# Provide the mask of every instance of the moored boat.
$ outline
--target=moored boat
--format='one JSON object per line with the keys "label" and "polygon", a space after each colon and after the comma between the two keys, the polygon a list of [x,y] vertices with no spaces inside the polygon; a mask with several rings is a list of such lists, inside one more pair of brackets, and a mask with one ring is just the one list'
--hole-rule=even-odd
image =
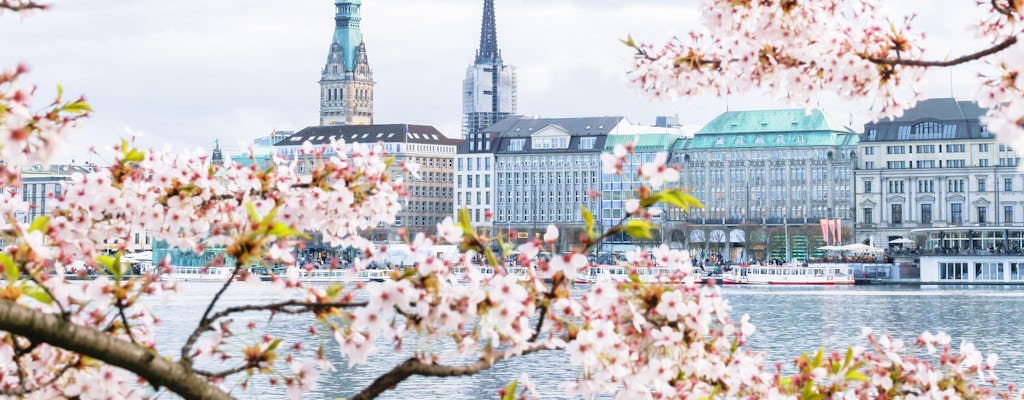
{"label": "moored boat", "polygon": [[726,284],[778,284],[801,285],[850,285],[855,283],[853,269],[847,265],[841,264],[817,264],[819,265],[802,266],[748,265],[737,265],[722,273],[722,282]]}
{"label": "moored boat", "polygon": [[169,273],[160,276],[162,280],[186,281],[209,282],[224,282],[230,279],[233,274],[234,268],[230,267],[186,266],[172,266]]}
{"label": "moored boat", "polygon": [[[576,279],[576,284],[591,284],[601,282],[626,282],[631,280],[630,275],[631,269],[625,266],[613,265],[599,265],[595,264],[588,267],[586,271],[578,275]],[[635,271],[640,282],[651,283],[680,284],[684,282],[683,276],[678,269],[661,267],[652,267],[650,268],[640,268]],[[704,278],[702,274],[695,268],[690,274],[695,282],[701,282]]]}

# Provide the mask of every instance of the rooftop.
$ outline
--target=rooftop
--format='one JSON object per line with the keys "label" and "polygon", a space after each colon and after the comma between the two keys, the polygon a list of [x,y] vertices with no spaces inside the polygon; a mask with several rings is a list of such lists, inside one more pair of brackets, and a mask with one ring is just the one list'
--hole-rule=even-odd
{"label": "rooftop", "polygon": [[298,146],[308,140],[314,145],[329,144],[332,138],[337,141],[343,140],[347,143],[375,143],[379,142],[392,143],[411,143],[449,145],[458,146],[462,140],[448,138],[434,127],[427,125],[395,124],[386,124],[384,125],[347,125],[313,126],[305,128],[274,144],[274,146]]}

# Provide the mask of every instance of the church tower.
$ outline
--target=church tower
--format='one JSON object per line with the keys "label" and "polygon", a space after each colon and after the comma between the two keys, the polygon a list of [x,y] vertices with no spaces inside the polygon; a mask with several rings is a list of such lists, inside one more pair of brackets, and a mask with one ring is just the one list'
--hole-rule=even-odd
{"label": "church tower", "polygon": [[360,12],[361,0],[335,0],[336,10],[335,20],[336,24],[326,64],[319,82],[321,90],[320,115],[320,125],[365,125],[373,123],[373,94],[374,82],[360,28]]}
{"label": "church tower", "polygon": [[468,67],[466,77],[463,83],[463,139],[476,142],[491,139],[480,137],[479,132],[488,126],[516,113],[516,75],[514,66],[504,65],[497,44],[496,26],[493,0],[485,0],[484,5],[480,41],[474,64]]}

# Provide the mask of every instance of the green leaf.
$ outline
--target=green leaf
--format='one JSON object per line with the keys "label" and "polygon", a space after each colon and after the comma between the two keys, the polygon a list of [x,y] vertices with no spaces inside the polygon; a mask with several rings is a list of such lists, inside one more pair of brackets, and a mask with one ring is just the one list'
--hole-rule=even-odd
{"label": "green leaf", "polygon": [[647,208],[657,203],[662,200],[662,195],[659,191],[659,193],[654,193],[650,196],[646,198],[640,200],[639,204],[641,208]]}
{"label": "green leaf", "polygon": [[309,236],[302,232],[293,229],[281,222],[274,222],[269,232],[269,234],[282,238],[294,237],[303,238],[307,238]]}
{"label": "green leaf", "polygon": [[271,352],[275,350],[278,347],[282,340],[280,338],[273,340],[266,350],[267,352]]}
{"label": "green leaf", "polygon": [[458,220],[459,225],[462,227],[464,236],[468,232],[473,232],[470,215],[467,207],[463,206],[459,211]]}
{"label": "green leaf", "polygon": [[45,216],[40,216],[34,219],[30,226],[28,231],[31,232],[37,231],[41,233],[46,234],[48,230],[49,217],[44,215]]}
{"label": "green leaf", "polygon": [[635,219],[631,219],[625,225],[625,232],[632,237],[639,239],[653,239],[652,230],[657,227],[650,221]]}
{"label": "green leaf", "polygon": [[659,193],[663,202],[676,206],[686,211],[696,208],[697,209],[701,209],[705,207],[701,202],[684,190],[679,188],[675,188],[673,189],[666,189]]}
{"label": "green leaf", "polygon": [[869,380],[867,376],[857,370],[849,370],[845,376],[847,381],[855,380],[863,382],[868,382]]}
{"label": "green leaf", "polygon": [[104,267],[106,271],[114,277],[118,281],[122,279],[123,275],[122,270],[120,266],[120,253],[118,253],[116,257],[111,257],[107,255],[101,255],[96,258],[96,262]]}
{"label": "green leaf", "polygon": [[853,349],[852,347],[848,347],[848,351],[847,351],[845,356],[843,365],[844,367],[849,365],[853,357]]}
{"label": "green leaf", "polygon": [[49,305],[53,303],[53,300],[47,292],[38,286],[34,285],[26,285],[21,288],[22,293],[42,303]]}
{"label": "green leaf", "polygon": [[334,298],[341,294],[343,287],[340,283],[330,283],[327,288],[326,293],[329,298]]}
{"label": "green leaf", "polygon": [[634,40],[631,35],[628,35],[626,39],[620,39],[620,42],[629,47],[634,48],[636,47],[636,44]]}
{"label": "green leaf", "polygon": [[588,235],[594,230],[595,223],[593,214],[582,204],[580,206],[582,215],[585,222],[585,228]]}
{"label": "green leaf", "polygon": [[250,201],[246,203],[246,208],[251,222],[255,224],[256,223],[260,222],[260,219],[254,207],[253,203]]}
{"label": "green leaf", "polygon": [[517,380],[513,380],[512,382],[505,387],[505,392],[503,396],[502,395],[502,400],[515,400],[515,396],[518,383]]}
{"label": "green leaf", "polygon": [[57,92],[55,103],[59,103],[61,100],[63,93],[63,89],[62,85],[58,83],[56,86]]}
{"label": "green leaf", "polygon": [[63,111],[75,114],[83,114],[92,111],[91,107],[86,102],[82,100],[71,102],[65,104],[61,107],[62,111]]}
{"label": "green leaf", "polygon": [[4,266],[5,272],[7,276],[8,281],[13,283],[17,281],[20,277],[20,272],[18,268],[11,257],[6,253],[0,253],[0,261]]}
{"label": "green leaf", "polygon": [[824,348],[820,348],[811,364],[812,369],[813,368],[821,367],[824,354]]}

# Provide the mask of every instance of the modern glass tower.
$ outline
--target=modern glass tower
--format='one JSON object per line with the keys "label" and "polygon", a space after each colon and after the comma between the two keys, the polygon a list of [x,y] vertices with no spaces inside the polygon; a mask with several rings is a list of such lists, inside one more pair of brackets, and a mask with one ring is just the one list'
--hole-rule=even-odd
{"label": "modern glass tower", "polygon": [[484,128],[509,116],[516,112],[516,75],[514,66],[504,65],[498,48],[493,0],[484,0],[484,6],[480,42],[473,65],[468,67],[466,77],[463,83],[463,140],[485,140],[477,135]]}

